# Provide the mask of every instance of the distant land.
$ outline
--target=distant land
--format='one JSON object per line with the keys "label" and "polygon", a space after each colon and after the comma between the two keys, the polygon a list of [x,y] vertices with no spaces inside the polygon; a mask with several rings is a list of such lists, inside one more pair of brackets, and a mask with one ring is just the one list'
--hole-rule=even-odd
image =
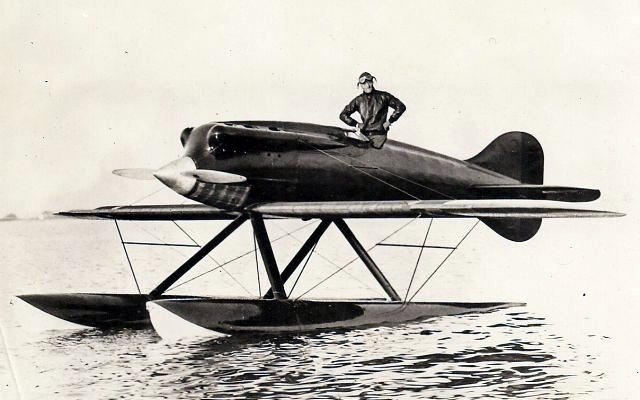
{"label": "distant land", "polygon": [[44,211],[38,215],[34,217],[19,217],[14,213],[9,213],[4,216],[0,218],[0,222],[4,222],[20,220],[43,220],[63,218],[63,217],[56,215],[55,212],[49,211]]}
{"label": "distant land", "polygon": [[0,218],[0,221],[10,221],[17,220],[18,218],[16,214],[10,213],[8,215],[7,213],[4,217]]}

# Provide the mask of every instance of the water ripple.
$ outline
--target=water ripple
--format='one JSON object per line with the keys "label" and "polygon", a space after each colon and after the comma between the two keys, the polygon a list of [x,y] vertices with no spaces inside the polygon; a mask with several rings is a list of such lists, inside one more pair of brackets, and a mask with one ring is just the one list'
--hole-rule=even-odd
{"label": "water ripple", "polygon": [[[393,327],[380,327],[362,330],[317,332],[305,335],[241,335],[200,343],[164,343],[151,331],[118,330],[114,331],[85,330],[69,334],[52,334],[31,344],[50,356],[63,353],[68,355],[40,370],[40,374],[76,375],[77,379],[55,383],[56,390],[75,395],[91,393],[97,397],[194,398],[391,398],[510,398],[519,397],[561,399],[571,397],[568,387],[594,387],[602,378],[602,371],[584,371],[586,355],[580,354],[561,336],[553,333],[552,326],[539,323],[543,319],[525,312],[509,313],[502,311],[472,318],[465,316],[441,318]],[[524,328],[540,329],[532,332]]]}

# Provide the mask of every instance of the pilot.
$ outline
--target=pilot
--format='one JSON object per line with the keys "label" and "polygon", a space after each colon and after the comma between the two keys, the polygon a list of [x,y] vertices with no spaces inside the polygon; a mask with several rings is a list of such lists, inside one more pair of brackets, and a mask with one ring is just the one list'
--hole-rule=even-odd
{"label": "pilot", "polygon": [[[390,125],[394,122],[399,119],[406,109],[405,105],[398,99],[389,93],[376,90],[373,85],[376,78],[366,71],[359,76],[358,85],[364,92],[352,100],[343,110],[339,116],[342,121],[351,126],[355,126],[361,133],[368,137],[371,144],[374,148],[380,149],[386,141]],[[356,111],[360,114],[362,122],[357,121],[350,116]],[[387,119],[388,107],[394,108],[394,113]]]}

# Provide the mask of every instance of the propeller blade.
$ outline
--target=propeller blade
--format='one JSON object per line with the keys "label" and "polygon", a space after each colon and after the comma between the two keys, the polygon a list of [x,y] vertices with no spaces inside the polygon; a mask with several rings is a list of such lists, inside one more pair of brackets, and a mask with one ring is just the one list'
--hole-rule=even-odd
{"label": "propeller blade", "polygon": [[193,177],[202,182],[218,184],[235,183],[240,183],[246,181],[246,177],[239,175],[225,172],[221,171],[211,170],[196,169],[194,170],[182,172],[182,175],[189,177]]}
{"label": "propeller blade", "polygon": [[148,168],[127,168],[125,169],[117,169],[112,171],[113,174],[127,178],[139,180],[154,180],[155,178],[154,174],[155,170]]}

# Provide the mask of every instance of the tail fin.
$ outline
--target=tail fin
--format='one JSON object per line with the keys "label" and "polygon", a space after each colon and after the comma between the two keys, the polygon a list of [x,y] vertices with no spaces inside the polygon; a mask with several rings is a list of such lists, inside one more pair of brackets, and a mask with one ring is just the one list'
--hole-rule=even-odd
{"label": "tail fin", "polygon": [[484,149],[480,153],[466,161],[515,179],[522,183],[535,184],[543,184],[544,160],[544,156],[542,148],[539,142],[531,135],[527,133],[514,131],[503,134],[495,139]]}
{"label": "tail fin", "polygon": [[[539,185],[543,184],[544,162],[544,155],[540,143],[531,135],[527,133],[514,131],[503,134],[495,139],[484,149],[480,153],[466,161],[517,180],[522,183]],[[519,219],[497,218],[481,218],[483,222],[498,234],[507,239],[518,242],[522,242],[534,237],[541,225],[541,218]]]}

